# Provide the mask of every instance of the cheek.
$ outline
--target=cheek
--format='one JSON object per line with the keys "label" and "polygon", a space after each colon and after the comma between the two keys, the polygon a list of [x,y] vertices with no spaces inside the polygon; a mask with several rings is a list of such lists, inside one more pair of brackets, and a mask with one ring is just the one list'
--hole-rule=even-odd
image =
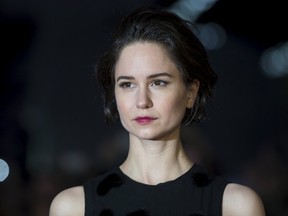
{"label": "cheek", "polygon": [[129,100],[124,100],[120,98],[122,97],[117,97],[116,95],[116,104],[118,112],[121,118],[127,113],[129,113]]}
{"label": "cheek", "polygon": [[166,113],[168,113],[179,116],[184,116],[185,110],[186,112],[186,101],[184,100],[184,96],[176,96],[172,98],[166,98],[168,99],[164,100],[162,105],[163,109]]}

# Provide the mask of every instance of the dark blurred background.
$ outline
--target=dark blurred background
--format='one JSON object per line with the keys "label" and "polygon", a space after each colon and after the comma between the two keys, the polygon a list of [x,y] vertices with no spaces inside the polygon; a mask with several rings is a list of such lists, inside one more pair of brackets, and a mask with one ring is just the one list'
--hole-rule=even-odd
{"label": "dark blurred background", "polygon": [[[192,158],[218,174],[251,187],[262,197],[268,216],[288,216],[288,132],[288,34],[287,27],[288,15],[284,1],[276,0],[272,1],[206,0],[152,0],[116,1],[74,0],[49,0],[38,1],[2,0],[0,4],[0,56],[0,158],[8,163],[10,172],[7,178],[0,181],[0,216],[47,216],[51,201],[56,194],[67,187],[83,184],[85,180],[121,162],[125,156],[127,149],[127,135],[118,123],[108,126],[105,122],[98,88],[93,76],[93,68],[97,58],[109,44],[113,30],[123,16],[140,6],[149,6],[162,7],[173,11],[182,17],[194,23],[197,29],[197,34],[207,50],[211,64],[219,76],[219,80],[215,90],[213,103],[208,108],[208,120],[183,129],[183,141]],[[0,176],[5,176],[5,166],[0,166]]]}

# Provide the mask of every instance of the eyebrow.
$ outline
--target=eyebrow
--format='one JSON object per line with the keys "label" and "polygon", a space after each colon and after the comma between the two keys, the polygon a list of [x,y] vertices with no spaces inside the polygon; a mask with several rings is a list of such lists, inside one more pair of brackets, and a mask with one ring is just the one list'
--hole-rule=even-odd
{"label": "eyebrow", "polygon": [[[168,73],[164,72],[160,73],[153,74],[148,76],[148,79],[154,78],[162,76],[172,77],[172,75]],[[132,76],[119,76],[116,81],[118,82],[118,81],[122,79],[131,80],[136,79]]]}

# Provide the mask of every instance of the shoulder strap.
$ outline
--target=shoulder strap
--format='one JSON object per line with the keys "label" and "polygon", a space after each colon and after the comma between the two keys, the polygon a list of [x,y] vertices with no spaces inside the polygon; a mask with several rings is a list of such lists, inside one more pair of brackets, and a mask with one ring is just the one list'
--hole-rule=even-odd
{"label": "shoulder strap", "polygon": [[84,216],[93,216],[95,212],[95,208],[93,204],[94,202],[95,204],[95,196],[93,192],[94,190],[93,183],[92,179],[90,179],[84,183],[83,188],[84,186],[85,200],[85,212]]}
{"label": "shoulder strap", "polygon": [[222,216],[222,204],[224,191],[228,183],[229,182],[225,179],[215,175],[207,170],[203,167],[197,164],[193,170],[193,181],[196,186],[202,190],[200,197],[201,201],[200,211],[202,214],[205,213],[204,215],[208,214],[210,216]]}

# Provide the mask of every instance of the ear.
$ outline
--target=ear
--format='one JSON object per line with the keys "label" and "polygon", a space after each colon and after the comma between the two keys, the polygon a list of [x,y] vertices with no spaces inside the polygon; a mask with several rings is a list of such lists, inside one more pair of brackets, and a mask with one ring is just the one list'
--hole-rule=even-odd
{"label": "ear", "polygon": [[200,84],[199,80],[194,80],[187,88],[187,98],[186,107],[189,109],[191,109],[193,106],[196,99],[196,95],[197,96]]}

